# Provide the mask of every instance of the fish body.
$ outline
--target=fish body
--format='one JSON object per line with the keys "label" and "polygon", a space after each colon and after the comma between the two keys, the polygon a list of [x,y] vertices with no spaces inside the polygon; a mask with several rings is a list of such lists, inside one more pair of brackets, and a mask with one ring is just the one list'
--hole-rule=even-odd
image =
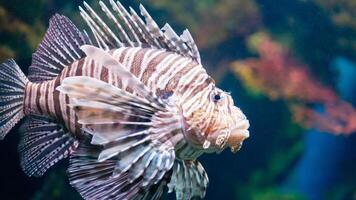
{"label": "fish body", "polygon": [[[167,23],[161,30],[144,8],[140,5],[140,11],[145,21],[131,8],[129,13],[120,3],[110,0],[111,9],[101,1],[99,3],[103,12],[100,16],[84,1],[84,8],[80,7],[81,15],[92,33],[82,32],[67,18],[58,14],[51,18],[48,30],[33,56],[28,78],[24,75],[12,59],[1,64],[0,73],[0,137],[4,137],[20,119],[27,118],[21,129],[22,134],[19,146],[21,166],[28,176],[41,176],[52,166],[62,159],[70,157],[68,172],[71,185],[86,199],[160,199],[167,185],[170,192],[175,190],[177,199],[203,198],[208,184],[207,174],[197,158],[204,153],[220,152],[229,146],[233,152],[239,151],[243,140],[249,136],[249,123],[242,111],[235,106],[230,95],[216,87],[214,80],[209,76],[201,63],[198,50],[189,32],[185,30],[179,37]],[[109,28],[108,21],[117,29]],[[106,21],[101,15],[106,15]]]}
{"label": "fish body", "polygon": [[[199,91],[208,87],[213,87],[213,80],[206,72],[202,65],[190,58],[184,57],[178,54],[157,49],[134,47],[123,47],[121,48],[112,50],[108,53],[119,62],[142,82],[159,96],[163,96],[167,94],[172,95],[179,96],[181,107]],[[67,130],[76,137],[80,137],[82,133],[82,124],[80,124],[73,108],[68,106],[72,101],[66,94],[59,92],[56,88],[60,86],[63,80],[68,77],[81,76],[93,77],[93,78],[104,81],[123,90],[133,93],[132,89],[128,85],[124,85],[119,76],[89,57],[84,57],[66,66],[60,74],[52,80],[50,80],[38,83],[28,82],[25,89],[24,106],[24,111],[26,115],[46,115],[54,118],[64,125]],[[187,152],[187,155],[182,155],[182,158],[188,159],[190,154],[195,155],[189,159],[194,159],[203,152],[197,150],[193,152]],[[191,91],[190,95],[183,95]],[[198,82],[198,84],[193,84],[193,82]]]}

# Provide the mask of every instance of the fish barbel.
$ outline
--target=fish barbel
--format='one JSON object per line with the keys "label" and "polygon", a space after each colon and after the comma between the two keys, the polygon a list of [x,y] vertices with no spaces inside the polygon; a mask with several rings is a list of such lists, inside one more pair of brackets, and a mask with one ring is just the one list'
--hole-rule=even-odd
{"label": "fish barbel", "polygon": [[228,147],[235,153],[240,149],[243,141],[249,137],[249,122],[241,110],[235,106],[231,96],[217,87],[202,65],[198,49],[189,31],[185,29],[179,37],[168,23],[161,29],[141,4],[139,16],[132,8],[128,11],[120,3],[109,0],[110,7],[100,0],[101,12],[97,12],[86,3],[80,8],[80,14],[89,28],[82,33],[66,16],[56,14],[50,20],[49,27],[37,49],[33,55],[27,78],[13,60],[8,60],[0,65],[0,139],[3,139],[16,123],[25,117],[19,148],[21,167],[28,176],[41,176],[52,166],[64,158],[70,158],[68,172],[70,183],[81,195],[84,199],[160,199],[166,187],[171,191],[175,191],[177,199],[204,198],[208,182],[208,176],[197,158],[204,153],[220,152]]}

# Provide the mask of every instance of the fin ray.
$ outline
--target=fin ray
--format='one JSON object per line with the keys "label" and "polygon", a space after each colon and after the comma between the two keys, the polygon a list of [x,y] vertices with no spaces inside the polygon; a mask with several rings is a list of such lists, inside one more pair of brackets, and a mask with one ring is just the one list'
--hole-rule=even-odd
{"label": "fin ray", "polygon": [[27,122],[21,127],[22,134],[18,150],[20,154],[20,160],[21,166],[24,172],[29,176],[36,176],[34,177],[42,176],[49,168],[62,159],[68,157],[77,147],[78,143],[70,134],[65,128],[55,122],[55,121],[48,117],[43,116],[31,115]]}
{"label": "fin ray", "polygon": [[198,198],[202,199],[204,198],[209,181],[207,174],[201,164],[197,161],[186,161],[176,160],[175,164],[174,164],[172,177],[170,183],[168,184],[169,192],[176,191],[176,199],[179,200]]}
{"label": "fin ray", "polygon": [[[97,46],[106,50],[123,47],[121,46],[130,47],[147,47],[159,49],[164,49],[168,51],[174,52],[186,57],[189,57],[201,64],[200,55],[197,47],[189,31],[185,30],[180,36],[167,24],[161,29],[141,4],[139,8],[141,15],[140,17],[132,8],[129,8],[130,12],[118,1],[116,2],[110,0],[111,9],[102,1],[98,1],[101,9],[106,17],[105,19],[102,18],[84,1],[84,8],[80,7],[80,12],[84,20],[89,27],[95,40],[97,41]],[[111,28],[106,22],[110,22],[115,25],[117,31]]]}
{"label": "fin ray", "polygon": [[25,88],[28,80],[14,60],[11,59],[6,61],[0,65],[0,140],[4,139],[7,134],[25,115],[23,111],[23,100],[25,96]]}
{"label": "fin ray", "polygon": [[[83,76],[65,78],[57,89],[62,93],[68,95],[78,118],[79,123],[85,122],[84,132],[89,136],[91,141],[80,151],[72,156],[69,171],[72,185],[79,191],[84,198],[95,199],[128,199],[159,198],[175,161],[175,145],[185,137],[181,131],[181,116],[177,107],[160,99],[129,72],[104,51],[92,46],[83,46],[83,51],[90,57],[119,75],[133,89],[134,93],[130,93],[103,81]],[[94,154],[91,150],[93,145],[101,145],[96,149]],[[101,114],[104,120],[95,123],[95,119],[99,119]],[[113,165],[110,169],[106,168],[107,164]],[[103,171],[97,170],[105,166]]]}
{"label": "fin ray", "polygon": [[64,16],[57,14],[50,19],[49,27],[46,32],[43,39],[37,48],[36,52],[33,54],[31,67],[30,65],[29,70],[29,80],[33,82],[40,82],[53,79],[68,65],[72,63],[76,60],[82,58],[84,55],[79,47],[85,44],[91,44],[90,40],[86,35],[82,34],[70,20]]}
{"label": "fin ray", "polygon": [[115,174],[118,165],[122,160],[118,157],[111,157],[111,158],[101,162],[98,161],[97,158],[103,147],[96,146],[83,142],[80,145],[77,151],[71,156],[70,165],[68,169],[70,182],[79,192],[84,199],[159,199],[162,195],[171,173],[171,171],[167,171],[163,177],[155,184],[150,184],[143,188],[143,178],[139,177],[135,179],[131,179],[130,170],[123,172],[119,174]]}

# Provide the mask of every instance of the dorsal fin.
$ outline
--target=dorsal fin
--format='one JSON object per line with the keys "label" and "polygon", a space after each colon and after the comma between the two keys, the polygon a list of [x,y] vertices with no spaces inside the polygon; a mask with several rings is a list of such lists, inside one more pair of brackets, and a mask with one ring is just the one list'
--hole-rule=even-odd
{"label": "dorsal fin", "polygon": [[49,26],[47,30],[43,39],[37,48],[36,52],[32,55],[32,63],[29,69],[29,80],[33,82],[40,82],[53,79],[55,77],[67,66],[76,60],[81,58],[86,55],[81,51],[80,46],[91,43],[88,37],[80,32],[77,28],[67,17],[57,14],[50,19]]}
{"label": "dorsal fin", "polygon": [[168,23],[161,30],[159,27],[142,5],[140,5],[140,12],[144,19],[144,21],[130,6],[130,12],[128,12],[118,0],[115,4],[114,0],[109,0],[111,8],[101,1],[99,3],[102,10],[101,16],[96,12],[84,1],[84,7],[79,7],[81,15],[91,30],[93,40],[96,44],[95,45],[106,50],[123,47],[147,47],[161,49],[177,53],[183,56],[190,57],[200,63],[200,55],[197,47],[191,35],[187,29],[179,36],[176,33]]}

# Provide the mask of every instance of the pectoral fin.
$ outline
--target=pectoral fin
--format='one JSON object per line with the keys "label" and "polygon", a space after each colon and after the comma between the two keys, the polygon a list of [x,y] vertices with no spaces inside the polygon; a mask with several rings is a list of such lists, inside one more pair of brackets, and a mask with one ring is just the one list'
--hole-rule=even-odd
{"label": "pectoral fin", "polygon": [[113,71],[117,68],[122,80],[126,80],[137,95],[125,91],[105,82],[89,77],[70,77],[63,80],[58,90],[69,96],[71,102],[69,106],[73,107],[78,117],[78,122],[84,126],[83,130],[91,136],[87,145],[80,149],[72,156],[69,171],[71,183],[81,194],[85,199],[144,199],[148,198],[159,199],[162,194],[175,159],[175,147],[184,137],[181,131],[181,118],[177,108],[166,104],[145,87],[142,83],[115,61],[106,52],[96,49],[90,49],[90,51],[85,50],[92,58],[108,67]]}
{"label": "pectoral fin", "polygon": [[[160,199],[171,176],[171,170],[164,168],[158,172],[152,169],[161,169],[160,160],[169,160],[175,155],[171,153],[163,154],[158,153],[155,149],[140,157],[134,162],[127,162],[123,161],[134,160],[136,151],[134,149],[148,148],[147,146],[139,147],[138,146],[124,153],[101,162],[97,159],[102,150],[102,147],[89,144],[89,142],[82,142],[76,152],[71,156],[70,165],[68,169],[69,177],[71,185],[77,189],[84,199],[115,199],[119,200],[124,199],[148,199],[146,200]],[[126,164],[130,164],[132,166],[127,170],[123,170],[122,167]]]}

